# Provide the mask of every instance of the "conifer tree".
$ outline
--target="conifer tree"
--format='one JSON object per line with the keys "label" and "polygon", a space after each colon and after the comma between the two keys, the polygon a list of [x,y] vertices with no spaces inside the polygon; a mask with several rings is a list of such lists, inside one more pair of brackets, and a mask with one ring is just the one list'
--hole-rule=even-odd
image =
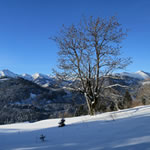
{"label": "conifer tree", "polygon": [[125,95],[124,96],[123,102],[124,108],[131,108],[132,102],[132,98],[129,92],[130,91],[126,91]]}

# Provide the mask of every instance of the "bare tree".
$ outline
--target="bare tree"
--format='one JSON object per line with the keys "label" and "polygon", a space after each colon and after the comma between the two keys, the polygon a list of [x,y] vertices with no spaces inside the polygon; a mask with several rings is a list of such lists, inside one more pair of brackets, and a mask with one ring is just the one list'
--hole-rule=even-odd
{"label": "bare tree", "polygon": [[84,93],[89,111],[90,115],[94,114],[95,107],[100,97],[102,88],[102,79],[107,75],[108,75],[117,69],[124,69],[131,61],[130,57],[125,59],[120,57],[121,42],[127,36],[127,31],[122,28],[121,24],[119,24],[117,20],[114,16],[107,19],[90,17],[89,19],[83,18],[78,25],[71,24],[73,25],[67,27],[63,25],[62,29],[59,31],[58,35],[54,36],[52,39],[58,44],[59,48],[59,53],[58,51],[59,59],[59,70],[60,68],[59,74],[66,78],[75,78],[80,81],[80,85],[78,88],[78,90]]}

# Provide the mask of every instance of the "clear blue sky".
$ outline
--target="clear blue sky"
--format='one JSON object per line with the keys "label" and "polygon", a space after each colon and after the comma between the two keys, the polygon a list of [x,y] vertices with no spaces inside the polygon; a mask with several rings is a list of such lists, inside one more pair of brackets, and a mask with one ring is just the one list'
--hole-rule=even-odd
{"label": "clear blue sky", "polygon": [[54,42],[47,39],[51,36],[55,35],[60,28],[62,24],[69,25],[69,24],[78,22],[82,16],[93,16],[108,17],[116,14],[119,20],[122,25],[130,30],[127,39],[124,41],[122,51],[124,52],[124,56],[129,56],[133,58],[133,64],[128,67],[126,71],[133,72],[138,70],[142,70],[150,72],[150,0],[0,0],[0,70],[7,68],[14,72],[19,74],[26,73],[32,74],[36,72],[46,73],[47,74],[51,73],[51,68],[56,67],[57,61],[57,53],[58,49]]}

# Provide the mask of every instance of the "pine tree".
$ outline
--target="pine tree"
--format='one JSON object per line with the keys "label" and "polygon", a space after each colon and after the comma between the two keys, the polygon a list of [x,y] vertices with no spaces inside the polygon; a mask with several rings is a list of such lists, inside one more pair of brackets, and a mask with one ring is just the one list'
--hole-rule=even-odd
{"label": "pine tree", "polygon": [[124,108],[131,108],[132,102],[132,98],[129,92],[127,90],[124,96],[123,102]]}
{"label": "pine tree", "polygon": [[40,139],[43,143],[45,140],[45,136],[42,134],[41,133]]}
{"label": "pine tree", "polygon": [[65,126],[65,119],[63,117],[59,123],[59,127],[61,127]]}

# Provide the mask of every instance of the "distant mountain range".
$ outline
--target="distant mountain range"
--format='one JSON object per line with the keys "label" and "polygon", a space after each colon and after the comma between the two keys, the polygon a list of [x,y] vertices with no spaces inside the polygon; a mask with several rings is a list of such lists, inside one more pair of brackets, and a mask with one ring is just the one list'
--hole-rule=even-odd
{"label": "distant mountain range", "polygon": [[44,87],[48,87],[49,85],[53,85],[52,84],[55,80],[55,78],[54,78],[49,75],[42,74],[40,73],[36,73],[32,75],[27,74],[25,73],[21,75],[19,75],[15,73],[14,73],[11,71],[7,69],[3,69],[5,70],[1,70],[0,73],[0,78],[8,77],[9,78],[18,78],[20,77],[33,82],[38,84]]}
{"label": "distant mountain range", "polygon": [[[18,75],[8,70],[3,70],[1,71],[0,72],[0,124],[4,124],[18,122],[31,121],[31,122],[39,120],[41,120],[49,118],[54,118],[66,116],[73,116],[76,112],[76,108],[77,110],[80,106],[80,105],[84,103],[84,98],[79,92],[75,92],[66,88],[53,86],[53,78],[47,77],[49,76],[39,74],[35,74],[32,76],[26,74],[20,75]],[[45,83],[49,83],[47,87],[44,87]]]}
{"label": "distant mountain range", "polygon": [[[27,121],[35,121],[50,118],[54,118],[63,116],[70,116],[87,114],[87,109],[85,101],[84,95],[72,89],[70,85],[71,85],[72,81],[65,81],[59,82],[56,78],[49,75],[42,74],[40,73],[36,73],[32,75],[26,74],[19,75],[10,71],[6,69],[0,71],[0,124],[4,124],[9,123]],[[142,93],[139,96],[142,100],[143,94],[146,90],[146,103],[149,104],[150,102],[149,96],[150,86],[150,73],[142,71],[138,71],[134,73],[129,73],[125,72],[121,73],[116,73],[110,76],[105,76],[104,87],[105,91],[102,93],[103,97],[103,106],[105,106],[102,112],[108,111],[112,111],[112,107],[116,102],[119,106],[120,101],[121,102],[126,91],[129,91],[133,99],[137,98],[138,93]],[[142,88],[141,92],[140,92],[141,86]]]}
{"label": "distant mountain range", "polygon": [[[20,77],[30,81],[32,81],[36,83],[45,87],[47,87],[53,83],[54,81],[55,83],[56,78],[49,75],[38,73],[34,73],[36,74],[31,75],[24,73],[26,74],[19,75],[10,71],[11,70],[6,69],[5,70],[1,70],[0,73],[0,78],[6,77],[15,78]],[[117,73],[113,74],[113,76],[117,76],[122,78],[126,77],[135,78],[133,79],[143,80],[150,79],[150,73],[142,71],[138,71],[134,73],[123,72],[121,73]]]}
{"label": "distant mountain range", "polygon": [[19,75],[15,73],[14,73],[11,71],[7,69],[3,69],[5,70],[1,70],[0,73],[0,77],[11,77],[12,78],[21,77],[28,80],[33,80],[31,81],[38,79],[36,78],[40,78],[51,79],[50,75],[40,74],[42,73],[36,73],[32,75],[27,74],[25,73],[21,75]]}

